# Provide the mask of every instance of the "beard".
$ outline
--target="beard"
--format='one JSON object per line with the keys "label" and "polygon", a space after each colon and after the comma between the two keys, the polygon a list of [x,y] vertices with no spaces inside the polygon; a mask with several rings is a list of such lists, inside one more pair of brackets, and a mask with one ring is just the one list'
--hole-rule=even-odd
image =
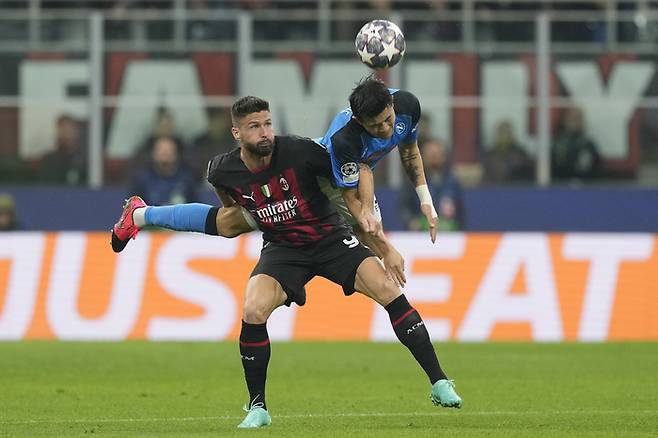
{"label": "beard", "polygon": [[271,154],[273,149],[273,142],[268,139],[266,140],[262,140],[255,144],[242,144],[249,152],[253,154],[261,157],[265,157]]}

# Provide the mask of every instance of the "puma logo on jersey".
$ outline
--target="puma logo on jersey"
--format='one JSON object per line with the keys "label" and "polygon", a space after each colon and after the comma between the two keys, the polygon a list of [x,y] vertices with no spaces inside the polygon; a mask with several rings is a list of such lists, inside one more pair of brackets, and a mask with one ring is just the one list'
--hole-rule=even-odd
{"label": "puma logo on jersey", "polygon": [[252,191],[250,195],[244,195],[243,193],[242,197],[246,199],[250,199],[251,201],[255,202],[254,195]]}

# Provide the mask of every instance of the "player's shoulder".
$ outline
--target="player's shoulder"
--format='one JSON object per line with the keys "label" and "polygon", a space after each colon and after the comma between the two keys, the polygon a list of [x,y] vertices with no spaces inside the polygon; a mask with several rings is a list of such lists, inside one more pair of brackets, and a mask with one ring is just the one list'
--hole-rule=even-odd
{"label": "player's shoulder", "polygon": [[364,130],[361,125],[357,123],[354,119],[351,119],[342,127],[333,134],[331,139],[332,141],[333,149],[337,149],[354,148],[360,150],[362,145],[362,134]]}
{"label": "player's shoulder", "polygon": [[277,136],[275,141],[279,152],[285,155],[304,156],[300,154],[312,152],[316,150],[322,150],[326,151],[326,147],[307,137],[295,135],[283,135],[281,136]]}
{"label": "player's shoulder", "polygon": [[218,154],[209,161],[207,172],[207,178],[210,183],[216,180],[221,173],[236,169],[241,162],[240,157],[240,147],[236,147],[232,150],[222,154]]}
{"label": "player's shoulder", "polygon": [[417,97],[412,93],[408,91],[404,90],[393,90],[391,93],[393,97],[394,101],[394,108],[396,113],[403,114],[408,114],[412,115],[420,111],[420,103]]}
{"label": "player's shoulder", "polygon": [[317,145],[317,143],[311,139],[307,137],[295,135],[279,135],[275,137],[275,141],[278,146],[288,148],[292,148],[307,147],[310,145]]}

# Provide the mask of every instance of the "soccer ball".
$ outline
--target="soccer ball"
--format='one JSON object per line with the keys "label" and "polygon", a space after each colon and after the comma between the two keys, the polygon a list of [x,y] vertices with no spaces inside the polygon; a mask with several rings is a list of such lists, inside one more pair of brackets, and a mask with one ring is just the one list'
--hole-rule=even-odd
{"label": "soccer ball", "polygon": [[395,24],[386,20],[379,19],[368,22],[361,28],[356,37],[355,42],[356,49],[361,61],[369,67],[375,69],[386,69],[394,66],[401,60],[405,52],[405,38],[399,27]]}

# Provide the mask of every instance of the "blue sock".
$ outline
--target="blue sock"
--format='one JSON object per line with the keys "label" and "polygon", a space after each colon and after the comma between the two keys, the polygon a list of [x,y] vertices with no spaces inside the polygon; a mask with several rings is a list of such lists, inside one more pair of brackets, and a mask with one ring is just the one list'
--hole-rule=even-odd
{"label": "blue sock", "polygon": [[145,213],[145,221],[147,225],[154,225],[177,231],[193,231],[203,233],[205,232],[205,227],[208,214],[213,206],[199,203],[191,203],[187,204],[180,204],[168,206],[148,206]]}

